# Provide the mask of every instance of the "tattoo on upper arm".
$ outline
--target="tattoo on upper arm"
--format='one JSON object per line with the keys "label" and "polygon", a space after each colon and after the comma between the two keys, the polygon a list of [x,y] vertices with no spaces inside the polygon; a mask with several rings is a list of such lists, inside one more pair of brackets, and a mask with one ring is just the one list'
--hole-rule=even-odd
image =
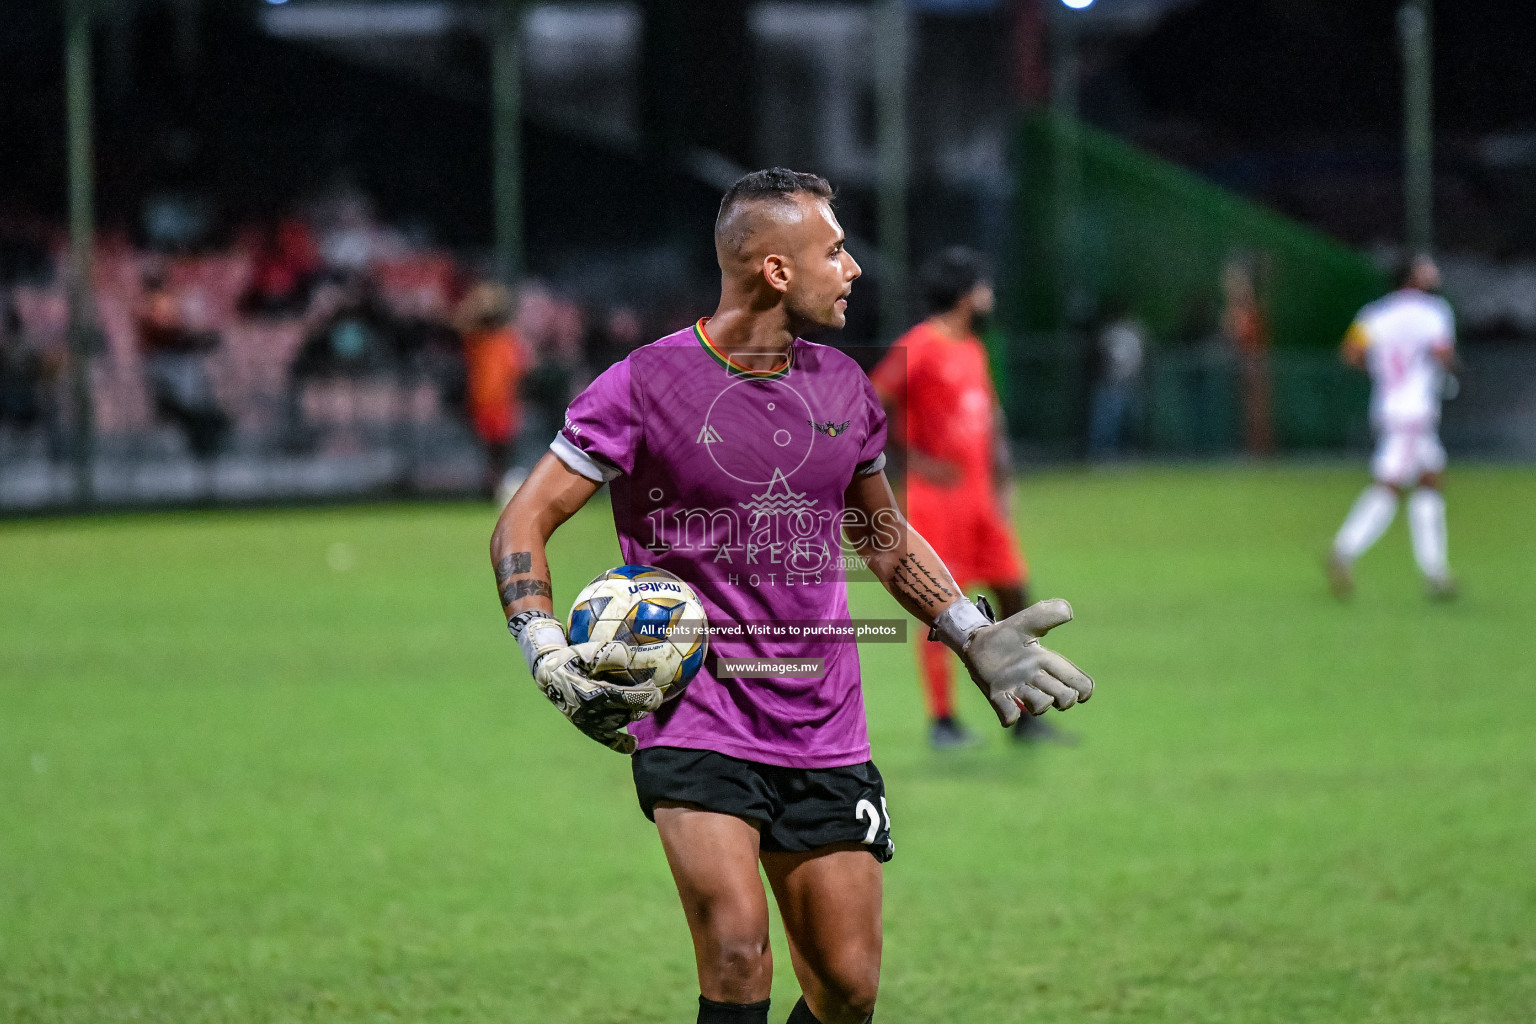
{"label": "tattoo on upper arm", "polygon": [[505,557],[496,563],[495,572],[498,585],[503,584],[514,575],[525,574],[532,571],[532,551],[519,551]]}
{"label": "tattoo on upper arm", "polygon": [[890,581],[901,593],[920,603],[929,604],[950,603],[958,597],[937,574],[926,566],[920,558],[909,551],[897,564]]}
{"label": "tattoo on upper arm", "polygon": [[500,588],[500,595],[503,606],[509,606],[519,599],[532,596],[552,597],[552,589],[549,582],[541,579],[519,579],[507,583]]}

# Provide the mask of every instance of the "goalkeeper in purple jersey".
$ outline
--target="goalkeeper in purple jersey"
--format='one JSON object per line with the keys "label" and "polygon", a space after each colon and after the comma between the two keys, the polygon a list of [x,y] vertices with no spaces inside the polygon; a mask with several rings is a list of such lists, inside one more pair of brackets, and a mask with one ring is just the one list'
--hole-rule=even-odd
{"label": "goalkeeper in purple jersey", "polygon": [[[866,377],[848,355],[798,338],[808,329],[841,328],[858,265],[847,251],[824,178],[777,168],[746,175],[725,194],[714,229],[723,290],[715,315],[629,354],[574,400],[551,448],[504,511],[491,538],[491,555],[504,612],[541,690],[584,734],[631,757],[640,809],[656,824],[695,943],[701,1024],[765,1024],[772,970],[762,866],[778,902],[802,996],[789,1016],[790,1024],[854,1024],[872,1017],[880,975],[882,870],[894,851],[884,783],[870,758],[856,647],[826,638],[768,636],[744,627],[753,623],[847,623],[849,611],[840,545],[843,537],[900,604],[958,653],[1004,724],[1089,699],[1094,684],[1071,662],[1037,643],[1040,635],[1072,618],[1066,601],[1043,601],[1000,623],[963,595],[928,543],[904,523],[884,472],[885,414]],[[546,541],[605,482],[609,484],[620,549],[626,563],[656,565],[686,579],[703,602],[712,629],[710,658],[679,698],[665,704],[655,686],[618,687],[592,678],[606,651],[594,644],[571,645],[554,613]],[[820,662],[813,677],[736,678],[722,667],[733,660]]]}

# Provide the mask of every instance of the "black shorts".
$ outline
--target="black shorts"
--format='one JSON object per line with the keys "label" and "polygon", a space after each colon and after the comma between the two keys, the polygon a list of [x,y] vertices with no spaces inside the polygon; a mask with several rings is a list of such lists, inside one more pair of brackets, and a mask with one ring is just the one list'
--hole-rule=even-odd
{"label": "black shorts", "polygon": [[676,802],[742,818],[761,828],[760,849],[770,852],[805,852],[837,843],[861,843],[883,864],[894,854],[883,780],[873,762],[826,769],[799,769],[752,762],[709,751],[667,747],[641,749],[631,759],[639,804],[646,817],[654,821],[654,808],[660,801]]}

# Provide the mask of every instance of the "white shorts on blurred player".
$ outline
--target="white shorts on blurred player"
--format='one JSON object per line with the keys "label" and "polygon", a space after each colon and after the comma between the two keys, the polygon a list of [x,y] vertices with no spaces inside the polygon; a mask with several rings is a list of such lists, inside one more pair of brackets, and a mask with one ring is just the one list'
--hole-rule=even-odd
{"label": "white shorts on blurred player", "polygon": [[1446,454],[1435,427],[1429,424],[1417,426],[1399,426],[1382,429],[1378,434],[1377,445],[1371,463],[1371,473],[1374,481],[1405,490],[1426,476],[1438,476],[1446,468]]}

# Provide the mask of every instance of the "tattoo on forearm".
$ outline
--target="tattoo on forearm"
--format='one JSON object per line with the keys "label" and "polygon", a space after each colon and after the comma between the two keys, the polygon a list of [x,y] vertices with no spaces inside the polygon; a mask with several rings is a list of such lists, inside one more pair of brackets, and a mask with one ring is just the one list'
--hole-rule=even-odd
{"label": "tattoo on forearm", "polygon": [[909,551],[897,564],[891,578],[891,583],[899,593],[920,604],[932,605],[947,604],[955,600],[957,596],[942,579],[926,566],[921,559]]}
{"label": "tattoo on forearm", "polygon": [[496,579],[499,586],[505,583],[513,576],[532,572],[532,551],[519,551],[500,559],[496,564],[495,569]]}
{"label": "tattoo on forearm", "polygon": [[504,606],[509,606],[518,600],[531,596],[552,597],[552,589],[549,582],[541,579],[520,579],[506,583],[500,590],[501,601]]}

